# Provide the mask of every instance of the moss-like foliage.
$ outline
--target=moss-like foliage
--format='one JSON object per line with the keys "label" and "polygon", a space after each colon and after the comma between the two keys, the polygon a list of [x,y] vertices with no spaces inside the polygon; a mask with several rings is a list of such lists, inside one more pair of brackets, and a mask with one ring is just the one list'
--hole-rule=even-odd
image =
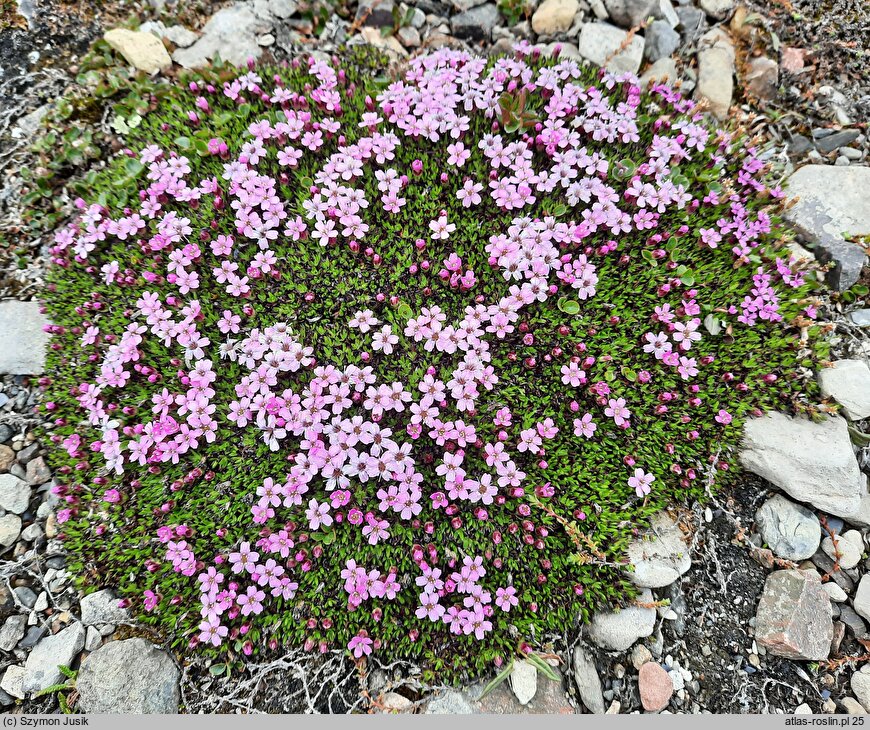
{"label": "moss-like foliage", "polygon": [[198,75],[171,89],[126,138],[130,147],[97,178],[79,219],[57,236],[47,304],[54,331],[45,407],[53,413],[63,536],[89,586],[115,585],[141,618],[176,643],[230,658],[290,644],[412,658],[437,671],[479,670],[633,595],[623,551],[652,512],[699,497],[728,474],[744,420],[756,411],[811,406],[796,372],[814,360],[811,288],[789,260],[775,216],[777,194],[762,183],[763,165],[747,141],[707,127],[690,102],[663,86],[642,92],[633,76],[617,78],[556,59],[544,61],[521,51],[516,58],[485,61],[447,50],[412,62],[406,80],[391,83],[372,74],[370,57]]}

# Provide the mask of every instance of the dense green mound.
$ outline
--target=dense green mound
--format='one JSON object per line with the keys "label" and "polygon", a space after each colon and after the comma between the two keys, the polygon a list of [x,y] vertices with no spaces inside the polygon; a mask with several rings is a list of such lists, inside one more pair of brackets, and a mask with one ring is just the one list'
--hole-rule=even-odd
{"label": "dense green mound", "polygon": [[634,78],[598,74],[558,58],[544,62],[520,50],[516,58],[487,61],[447,50],[413,61],[404,81],[373,80],[358,63],[212,72],[172,89],[126,138],[131,150],[100,177],[78,220],[56,238],[47,307],[55,330],[46,407],[55,415],[63,535],[89,585],[115,585],[141,618],[175,641],[233,657],[287,644],[413,658],[437,670],[481,667],[570,629],[597,607],[626,600],[633,592],[622,562],[626,545],[656,509],[700,497],[728,471],[744,419],[757,409],[803,407],[798,364],[812,364],[811,288],[793,268],[772,214],[778,195],[762,182],[764,166],[745,141],[706,127],[691,103],[664,86],[642,93]]}

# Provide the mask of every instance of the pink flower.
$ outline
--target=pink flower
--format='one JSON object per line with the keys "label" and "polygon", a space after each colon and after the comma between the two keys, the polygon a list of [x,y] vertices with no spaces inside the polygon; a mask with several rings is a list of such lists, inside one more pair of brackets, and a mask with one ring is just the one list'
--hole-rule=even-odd
{"label": "pink flower", "polygon": [[628,481],[628,485],[635,490],[638,497],[642,497],[650,493],[652,483],[655,479],[654,475],[646,473],[642,468],[635,468],[633,476],[629,477]]}
{"label": "pink flower", "polygon": [[358,659],[371,654],[373,642],[368,636],[356,635],[348,642],[348,649],[352,652],[354,657]]}
{"label": "pink flower", "polygon": [[731,414],[726,410],[720,409],[715,417],[715,421],[723,425],[728,425],[732,422],[733,418]]}

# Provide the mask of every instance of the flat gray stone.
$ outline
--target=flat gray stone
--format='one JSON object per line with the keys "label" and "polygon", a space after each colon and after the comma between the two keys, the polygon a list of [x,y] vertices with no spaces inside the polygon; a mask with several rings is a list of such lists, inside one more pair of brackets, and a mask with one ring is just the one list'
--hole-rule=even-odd
{"label": "flat gray stone", "polygon": [[788,197],[798,197],[797,202],[784,212],[784,217],[816,246],[816,255],[824,262],[832,261],[835,265],[829,275],[830,284],[842,291],[856,283],[866,260],[864,252],[857,244],[847,241],[844,237],[854,238],[870,235],[870,197],[866,192],[870,187],[870,168],[856,165],[846,167],[825,165],[805,165],[789,177],[784,188]]}
{"label": "flat gray stone", "polygon": [[615,26],[601,22],[585,23],[581,29],[578,45],[580,55],[597,66],[604,66],[613,73],[618,74],[627,72],[637,74],[643,57],[644,41],[643,36],[635,35],[624,49],[620,50],[628,38],[628,33]]}
{"label": "flat gray stone", "polygon": [[679,47],[681,39],[679,34],[667,20],[655,20],[645,30],[645,38],[644,57],[650,61],[654,61],[671,56]]}
{"label": "flat gray stone", "polygon": [[716,27],[706,33],[700,40],[698,46],[698,76],[694,94],[695,100],[706,101],[712,114],[721,121],[727,118],[734,90],[735,54],[734,46],[728,33],[720,27]]}
{"label": "flat gray stone", "polygon": [[848,519],[861,511],[862,495],[866,493],[865,478],[861,473],[852,448],[846,421],[840,417],[827,417],[820,423],[772,412],[760,418],[750,419],[746,423],[740,461],[743,467],[781,488],[796,500],[808,503],[821,510]]}
{"label": "flat gray stone", "polygon": [[756,523],[765,542],[778,557],[793,561],[799,561],[811,558],[818,548],[821,538],[821,529],[819,521],[815,514],[801,505],[797,505],[781,495],[775,495],[764,503],[756,513]]}
{"label": "flat gray stone", "polygon": [[70,667],[76,657],[84,646],[86,631],[82,624],[76,623],[67,627],[54,635],[46,636],[34,646],[26,662],[23,688],[26,693],[36,693],[65,680],[58,666]]}
{"label": "flat gray stone", "polygon": [[140,638],[134,638],[121,641],[113,641],[96,650],[83,660],[77,679],[76,686],[80,696],[80,708],[87,713],[130,714],[177,714],[179,704],[179,671],[169,655]]}
{"label": "flat gray stone", "polygon": [[628,577],[636,586],[649,588],[658,588],[667,586],[674,582],[691,568],[691,559],[684,535],[678,526],[667,513],[659,513],[652,518],[649,531],[629,545],[627,555],[633,570],[628,572]]}
{"label": "flat gray stone", "polygon": [[428,701],[424,714],[450,714],[469,715],[475,712],[468,698],[462,693],[456,690],[447,690]]}
{"label": "flat gray stone", "polygon": [[832,367],[821,369],[818,374],[818,378],[822,393],[826,397],[832,397],[840,404],[845,415],[851,420],[860,420],[870,416],[870,369],[864,361],[847,359],[833,362]]}
{"label": "flat gray stone", "polygon": [[593,660],[581,646],[577,646],[574,651],[573,658],[573,675],[583,704],[592,714],[605,714],[605,708],[601,680]]}
{"label": "flat gray stone", "polygon": [[865,711],[870,712],[870,665],[864,664],[858,671],[853,672],[850,682],[851,688],[853,693]]}
{"label": "flat gray stone", "polygon": [[17,514],[21,514],[27,510],[31,495],[31,488],[26,482],[11,474],[0,474],[0,509]]}
{"label": "flat gray stone", "polygon": [[23,667],[16,665],[11,665],[6,670],[0,683],[0,689],[6,692],[13,697],[20,699],[24,699],[26,694],[23,688],[23,683],[25,672]]}
{"label": "flat gray stone", "polygon": [[25,633],[27,624],[27,616],[20,614],[16,614],[8,617],[0,630],[0,650],[8,652],[12,651],[23,637]]}
{"label": "flat gray stone", "polygon": [[[656,617],[656,609],[632,605],[617,611],[608,611],[595,613],[591,622],[586,629],[587,635],[597,646],[612,651],[625,651],[640,638],[648,637],[653,633]],[[638,603],[652,603],[654,599],[649,589],[643,589],[638,596]]]}
{"label": "flat gray stone", "polygon": [[870,574],[866,574],[862,576],[853,600],[853,604],[855,611],[859,615],[866,620],[870,621]]}
{"label": "flat gray stone", "polygon": [[45,353],[50,337],[43,329],[49,322],[44,315],[40,313],[38,301],[23,302],[15,300],[2,300],[0,304],[0,374],[27,375],[37,375],[43,373],[45,362]]}
{"label": "flat gray stone", "polygon": [[186,68],[199,68],[206,65],[218,55],[223,60],[237,66],[244,66],[249,58],[258,59],[263,50],[258,43],[258,37],[272,29],[272,24],[269,20],[257,15],[247,3],[238,2],[215,13],[202,29],[199,39],[189,47],[176,50],[172,55],[173,61]]}
{"label": "flat gray stone", "polygon": [[8,547],[14,544],[20,535],[22,523],[21,519],[18,515],[12,514],[7,514],[0,518],[0,546],[4,547]]}
{"label": "flat gray stone", "polygon": [[816,571],[780,570],[772,573],[767,577],[756,615],[756,641],[773,655],[802,660],[822,660],[828,657],[833,637],[833,624],[830,600],[823,588]]}
{"label": "flat gray stone", "polygon": [[118,600],[113,591],[109,589],[104,589],[84,596],[80,601],[81,617],[82,623],[87,626],[109,624],[121,624],[130,620],[129,610],[118,606]]}

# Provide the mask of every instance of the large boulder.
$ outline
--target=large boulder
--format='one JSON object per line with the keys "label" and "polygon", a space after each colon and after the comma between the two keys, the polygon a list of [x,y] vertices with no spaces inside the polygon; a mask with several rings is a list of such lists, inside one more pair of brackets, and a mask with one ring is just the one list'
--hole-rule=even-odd
{"label": "large boulder", "polygon": [[744,468],[766,479],[782,489],[796,500],[809,503],[821,510],[847,519],[860,513],[866,478],[861,473],[852,448],[846,421],[840,417],[827,417],[820,423],[772,412],[760,418],[751,419],[746,423],[740,461]]}
{"label": "large boulder", "polygon": [[756,641],[771,654],[798,660],[822,660],[828,657],[833,637],[832,611],[829,597],[823,589],[818,575],[815,571],[781,570],[772,573],[767,577],[756,615]]}
{"label": "large boulder", "polygon": [[186,68],[199,68],[206,65],[218,55],[222,60],[237,66],[244,66],[248,58],[257,58],[263,53],[257,38],[272,29],[272,24],[268,17],[260,17],[251,6],[246,3],[238,2],[230,6],[223,8],[213,15],[202,29],[200,38],[191,46],[176,50],[173,54],[173,61]]}
{"label": "large boulder", "polygon": [[806,165],[799,169],[786,180],[785,193],[790,197],[796,197],[798,201],[784,212],[785,218],[815,246],[817,255],[823,262],[832,261],[835,265],[829,274],[831,284],[841,290],[849,288],[857,282],[867,257],[861,247],[844,239],[870,235],[870,197],[866,194],[870,186],[870,167],[860,166]]}
{"label": "large boulder", "polygon": [[169,655],[140,638],[134,638],[121,641],[110,642],[92,653],[82,663],[76,684],[80,697],[79,705],[85,713],[122,714],[174,714],[178,712],[179,700],[179,671]]}

